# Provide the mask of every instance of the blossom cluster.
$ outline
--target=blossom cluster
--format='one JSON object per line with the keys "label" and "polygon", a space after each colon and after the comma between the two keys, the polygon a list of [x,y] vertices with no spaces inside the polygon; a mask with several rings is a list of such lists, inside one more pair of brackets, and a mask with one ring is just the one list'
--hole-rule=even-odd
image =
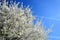
{"label": "blossom cluster", "polygon": [[[2,2],[0,2],[0,37],[7,37],[11,39],[8,40],[12,40],[13,38],[17,37],[16,40],[47,40],[48,36],[48,31],[50,30],[45,30],[44,28],[40,26],[40,22],[36,22],[34,26],[33,20],[36,18],[32,15],[31,9],[30,9],[28,5],[26,8],[23,6],[23,2],[20,7],[17,6],[21,3],[20,2],[16,3],[14,2],[12,5],[12,0],[9,5],[8,2],[5,1],[7,0],[4,0],[2,4]],[[5,40],[5,38],[2,39],[0,38],[1,40]],[[16,39],[14,39],[14,40],[15,40]]]}

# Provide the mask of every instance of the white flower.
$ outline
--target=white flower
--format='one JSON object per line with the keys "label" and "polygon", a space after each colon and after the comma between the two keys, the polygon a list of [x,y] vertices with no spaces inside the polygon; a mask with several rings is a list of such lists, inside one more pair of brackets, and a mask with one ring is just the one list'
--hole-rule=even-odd
{"label": "white flower", "polygon": [[[1,29],[2,31],[1,31],[3,34],[7,34],[7,37],[20,37],[20,40],[46,40],[48,38],[47,35],[48,35],[48,31],[45,30],[44,28],[40,26],[40,22],[38,22],[35,25],[33,24],[34,16],[32,15],[31,9],[28,7],[25,8],[23,7],[23,3],[19,9],[18,6],[19,3],[18,4],[14,3],[14,5],[12,4],[9,5],[9,7],[6,4],[8,4],[6,3],[6,0],[4,1],[3,5],[1,5],[2,9],[0,9],[0,13],[2,13],[0,14],[1,18],[3,18],[4,19],[3,22],[0,22],[0,23],[3,23],[3,24],[0,24],[0,25],[4,25],[2,26],[2,29]],[[1,14],[3,14],[3,16],[1,16]],[[11,5],[12,5],[12,6]],[[1,20],[2,21],[2,20]],[[5,36],[5,35],[4,35]]]}

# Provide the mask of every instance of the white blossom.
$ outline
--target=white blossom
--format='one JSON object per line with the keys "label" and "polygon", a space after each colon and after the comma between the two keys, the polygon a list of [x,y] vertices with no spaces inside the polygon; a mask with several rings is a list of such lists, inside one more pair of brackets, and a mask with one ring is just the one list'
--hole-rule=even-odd
{"label": "white blossom", "polygon": [[[48,31],[44,29],[43,27],[41,27],[40,22],[38,22],[34,26],[33,21],[36,18],[32,15],[31,9],[29,8],[29,6],[25,8],[24,8],[22,3],[20,8],[18,8],[19,2],[16,4],[15,2],[14,4],[10,4],[10,5],[6,2],[6,0],[4,2],[3,5],[0,5],[0,7],[1,9],[0,9],[0,15],[1,17],[0,17],[0,25],[3,25],[3,26],[0,26],[0,27],[2,27],[2,28],[0,28],[1,30],[0,31],[2,32],[1,34],[4,34],[2,36],[5,36],[7,34],[7,36],[6,37],[9,37],[10,39],[9,40],[12,40],[13,39],[13,37],[17,37],[17,39],[16,40],[47,40],[48,39]],[[2,3],[1,1],[0,4]],[[20,38],[18,39],[18,38]],[[8,6],[9,5],[9,6]],[[5,40],[5,39],[4,40]],[[15,39],[14,40],[15,40]]]}

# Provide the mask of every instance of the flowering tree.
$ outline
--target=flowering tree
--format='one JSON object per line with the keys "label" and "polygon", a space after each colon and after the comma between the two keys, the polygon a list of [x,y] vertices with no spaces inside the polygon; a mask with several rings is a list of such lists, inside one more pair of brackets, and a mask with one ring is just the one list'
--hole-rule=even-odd
{"label": "flowering tree", "polygon": [[45,30],[42,26],[41,28],[40,22],[36,22],[34,26],[33,20],[36,18],[32,15],[31,9],[29,7],[28,5],[25,9],[23,6],[23,5],[22,3],[20,7],[18,7],[19,3],[18,1],[17,5],[14,1],[13,5],[11,1],[9,5],[7,1],[6,3],[6,0],[4,0],[2,4],[2,2],[0,2],[0,40],[47,40],[48,36],[48,31],[50,30]]}

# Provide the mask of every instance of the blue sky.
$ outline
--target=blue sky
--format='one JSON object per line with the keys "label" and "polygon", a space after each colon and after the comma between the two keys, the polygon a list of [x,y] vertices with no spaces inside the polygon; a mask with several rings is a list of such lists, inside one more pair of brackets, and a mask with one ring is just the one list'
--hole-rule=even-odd
{"label": "blue sky", "polygon": [[43,22],[43,25],[47,27],[45,28],[49,28],[53,25],[51,24],[55,25],[52,27],[52,31],[53,32],[49,33],[49,40],[60,40],[60,0],[16,0],[18,3],[18,1],[23,2],[25,6],[30,5],[31,9],[32,7],[32,11],[33,13],[32,14],[38,17],[37,18],[37,19],[43,17],[43,21],[42,19]]}

